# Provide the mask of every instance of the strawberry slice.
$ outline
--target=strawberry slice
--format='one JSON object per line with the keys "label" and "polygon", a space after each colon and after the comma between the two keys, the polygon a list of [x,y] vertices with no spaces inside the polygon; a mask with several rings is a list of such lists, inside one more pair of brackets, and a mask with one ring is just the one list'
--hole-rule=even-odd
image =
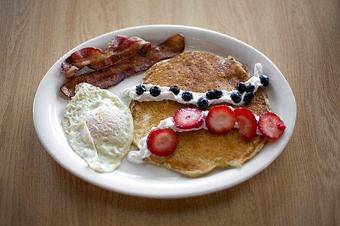
{"label": "strawberry slice", "polygon": [[245,137],[248,140],[252,139],[256,134],[257,124],[256,118],[250,110],[243,108],[236,108],[234,111],[239,128],[239,133]]}
{"label": "strawberry slice", "polygon": [[236,120],[235,114],[234,113],[232,109],[226,105],[218,105],[216,106],[215,106],[210,109],[206,118],[206,125],[209,131],[214,134],[220,134],[227,133],[234,127]]}
{"label": "strawberry slice", "polygon": [[200,127],[203,123],[203,115],[201,110],[194,108],[181,108],[183,109],[179,109],[174,113],[173,120],[176,127],[182,129],[189,129],[196,128]]}
{"label": "strawberry slice", "polygon": [[279,116],[272,112],[266,112],[261,114],[259,119],[258,126],[261,133],[271,139],[278,139],[283,133],[286,128],[283,121],[281,120]]}
{"label": "strawberry slice", "polygon": [[160,129],[154,129],[148,134],[147,141],[147,147],[150,151],[152,154],[160,156],[167,156],[173,153],[175,150],[177,146],[178,142],[178,138],[176,132],[169,128],[164,128]]}

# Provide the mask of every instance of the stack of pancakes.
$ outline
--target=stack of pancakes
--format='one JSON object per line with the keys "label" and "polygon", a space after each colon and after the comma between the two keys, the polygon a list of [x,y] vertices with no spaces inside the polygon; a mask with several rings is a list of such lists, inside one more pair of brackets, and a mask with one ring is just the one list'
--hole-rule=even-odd
{"label": "stack of pancakes", "polygon": [[[251,158],[261,150],[266,141],[264,137],[258,136],[254,137],[251,141],[246,141],[239,133],[236,129],[232,129],[228,134],[218,135],[211,134],[206,130],[193,131],[178,133],[179,141],[176,151],[170,156],[165,158],[152,155],[145,160],[145,162],[165,167],[191,177],[199,176],[207,173],[218,167],[238,167]],[[197,51],[185,52],[169,60],[159,62],[150,68],[145,74],[144,83],[165,86],[177,85],[180,89],[197,92],[206,92],[213,89],[233,90],[238,82],[248,80],[250,76],[245,66],[238,62],[232,57],[224,58],[207,52]],[[130,106],[134,121],[134,144],[136,144],[154,127],[158,125],[161,120],[172,116],[177,109],[189,106],[172,101],[148,102],[142,102],[132,101]],[[259,88],[250,104],[244,107],[249,109],[258,115],[269,110],[270,106],[267,98],[262,88]]]}

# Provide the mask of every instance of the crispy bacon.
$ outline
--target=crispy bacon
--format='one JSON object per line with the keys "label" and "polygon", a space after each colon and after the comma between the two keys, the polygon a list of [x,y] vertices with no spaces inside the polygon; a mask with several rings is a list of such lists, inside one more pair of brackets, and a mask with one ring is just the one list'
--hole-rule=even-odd
{"label": "crispy bacon", "polygon": [[109,67],[96,71],[77,76],[71,79],[64,84],[60,89],[62,94],[69,98],[75,95],[75,88],[77,84],[85,82],[101,88],[108,88],[119,83],[121,81],[127,77],[136,73],[146,70],[154,64],[162,60],[173,57],[177,55],[183,51],[185,46],[184,39],[183,35],[177,34],[168,39],[164,42],[157,46],[153,46],[147,50],[143,53],[139,51],[138,53],[130,56],[119,59]]}
{"label": "crispy bacon", "polygon": [[117,35],[108,45],[108,49],[104,51],[98,48],[92,47],[87,47],[74,52],[62,63],[61,67],[61,71],[66,78],[70,78],[76,75],[79,70],[86,66],[92,69],[97,70],[103,69],[112,65],[116,63],[117,61],[135,54],[139,52],[144,53],[151,48],[151,43],[144,40],[138,37],[129,37],[121,35]]}
{"label": "crispy bacon", "polygon": [[91,69],[99,70],[111,66],[115,64],[119,61],[123,60],[137,54],[145,54],[151,47],[151,43],[140,38],[135,36],[131,37],[121,35],[117,35],[108,45],[109,52],[113,53],[112,54],[112,55],[104,60],[101,65],[92,65]]}

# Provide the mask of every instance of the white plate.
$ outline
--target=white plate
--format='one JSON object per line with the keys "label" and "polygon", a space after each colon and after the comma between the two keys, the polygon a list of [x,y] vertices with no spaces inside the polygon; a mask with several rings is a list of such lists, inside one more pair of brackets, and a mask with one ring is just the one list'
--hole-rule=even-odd
{"label": "white plate", "polygon": [[[135,27],[114,31],[94,38],[79,45],[60,58],[49,70],[41,81],[36,93],[33,108],[33,118],[36,131],[41,142],[50,155],[63,167],[75,175],[89,182],[109,190],[137,196],[160,198],[172,198],[196,196],[231,187],[244,181],[255,175],[268,166],[283,151],[293,132],[296,118],[296,102],[290,86],[278,68],[264,55],[252,47],[232,37],[209,30],[194,27],[171,25],[151,25]],[[104,174],[99,174],[88,168],[86,164],[69,146],[60,124],[64,109],[68,101],[59,96],[59,89],[64,80],[60,72],[60,66],[64,59],[73,51],[88,46],[105,47],[106,43],[111,40],[114,35],[121,34],[130,36],[134,35],[158,43],[176,33],[184,34],[187,49],[195,49],[208,51],[223,56],[231,55],[248,66],[252,70],[253,65],[258,62],[263,64],[264,73],[270,77],[270,86],[266,90],[274,112],[281,116],[287,127],[283,136],[275,142],[266,145],[260,153],[241,167],[222,170],[215,170],[208,175],[193,179],[187,178],[163,168],[149,165],[134,165],[124,160],[121,166],[114,173]],[[141,81],[142,75],[130,77],[111,89],[112,92],[119,95],[123,88],[134,85]]]}

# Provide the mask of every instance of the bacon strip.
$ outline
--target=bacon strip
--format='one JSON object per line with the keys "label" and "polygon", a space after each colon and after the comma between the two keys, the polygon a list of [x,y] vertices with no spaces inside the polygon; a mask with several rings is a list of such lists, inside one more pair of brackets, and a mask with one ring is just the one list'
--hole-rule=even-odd
{"label": "bacon strip", "polygon": [[74,52],[62,63],[61,67],[61,71],[66,78],[70,78],[76,75],[79,70],[86,66],[92,69],[98,70],[103,69],[112,65],[118,61],[122,59],[138,53],[139,52],[144,53],[151,48],[151,43],[140,38],[135,36],[129,37],[121,35],[116,35],[113,39],[108,45],[108,49],[104,51],[98,48],[91,47],[87,47]]}
{"label": "bacon strip", "polygon": [[78,76],[74,77],[65,83],[60,89],[61,93],[65,96],[70,98],[75,95],[75,88],[77,84],[85,82],[101,88],[108,88],[117,84],[127,77],[139,72],[146,70],[154,64],[162,60],[174,57],[183,51],[185,46],[184,40],[184,36],[180,34],[176,34],[165,41],[158,46],[153,46],[145,51],[145,53],[140,52],[140,51],[136,54],[121,58],[116,60],[111,66],[104,69],[88,73]]}
{"label": "bacon strip", "polygon": [[129,37],[121,35],[117,35],[108,45],[108,48],[112,54],[111,56],[107,58],[99,64],[92,65],[91,68],[96,70],[100,70],[113,65],[124,59],[129,58],[137,54],[144,54],[152,47],[151,43],[140,38],[135,36],[131,37]]}

